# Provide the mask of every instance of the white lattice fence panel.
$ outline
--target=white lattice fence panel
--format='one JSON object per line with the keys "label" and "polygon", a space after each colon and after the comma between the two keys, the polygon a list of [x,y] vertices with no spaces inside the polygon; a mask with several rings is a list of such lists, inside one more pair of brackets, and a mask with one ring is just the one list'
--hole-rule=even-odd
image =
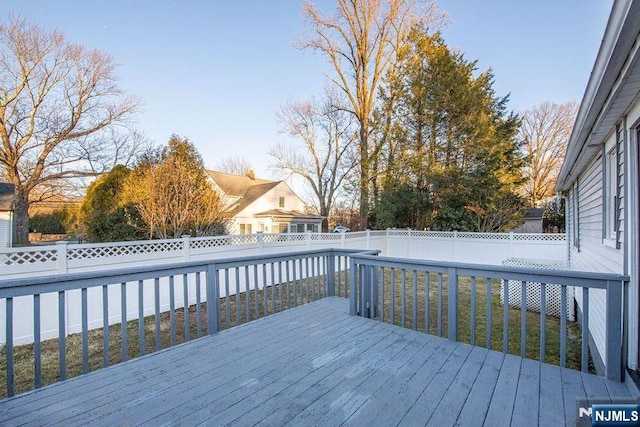
{"label": "white lattice fence panel", "polygon": [[338,241],[342,240],[342,237],[340,233],[312,233],[311,236],[311,240],[314,241]]}
{"label": "white lattice fence panel", "polygon": [[10,266],[17,265],[27,265],[40,264],[52,262],[56,262],[58,258],[57,255],[57,250],[36,250],[34,251],[20,251],[4,253],[1,256],[3,266],[4,265]]}
{"label": "white lattice fence panel", "polygon": [[566,241],[566,234],[554,233],[538,233],[534,234],[524,233],[513,233],[513,241],[534,241],[545,242],[549,241],[554,242],[562,242]]}
{"label": "white lattice fence panel", "polygon": [[230,240],[230,245],[238,245],[257,244],[258,240],[256,235],[250,234],[252,235],[234,235],[227,238]]}
{"label": "white lattice fence panel", "polygon": [[163,253],[181,251],[183,248],[181,241],[162,241],[158,242],[150,242],[131,244],[124,244],[105,246],[99,246],[81,247],[77,248],[69,247],[67,253],[67,260],[83,260],[99,258],[119,257]]}
{"label": "white lattice fence panel", "polygon": [[[563,261],[520,258],[509,258],[502,263],[506,266],[513,266],[537,269],[549,269],[554,270],[563,269],[567,269],[567,263]],[[551,316],[560,317],[562,312],[561,295],[561,286],[556,284],[546,284],[545,294],[546,302],[546,313]],[[526,282],[526,309],[532,311],[541,312],[541,287],[539,282]],[[509,307],[516,308],[522,308],[522,287],[520,281],[510,280],[508,296]],[[566,315],[568,320],[575,321],[575,312],[574,287],[567,287]],[[501,304],[504,305],[504,284],[501,284]]]}
{"label": "white lattice fence panel", "polygon": [[210,248],[223,247],[228,246],[232,244],[230,237],[202,237],[200,238],[196,238],[190,239],[190,249],[205,249]]}

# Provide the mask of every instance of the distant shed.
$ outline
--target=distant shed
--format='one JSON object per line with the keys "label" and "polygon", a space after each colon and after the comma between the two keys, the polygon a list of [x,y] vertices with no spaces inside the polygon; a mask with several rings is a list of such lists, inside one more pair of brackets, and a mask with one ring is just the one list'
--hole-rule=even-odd
{"label": "distant shed", "polygon": [[11,247],[13,240],[13,222],[14,200],[14,185],[7,183],[0,183],[0,248],[5,247]]}

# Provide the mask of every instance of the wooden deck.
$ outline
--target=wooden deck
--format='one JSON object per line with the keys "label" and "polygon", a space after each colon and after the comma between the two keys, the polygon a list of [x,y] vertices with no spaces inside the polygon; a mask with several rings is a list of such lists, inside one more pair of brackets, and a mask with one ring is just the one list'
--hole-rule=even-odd
{"label": "wooden deck", "polygon": [[169,423],[188,425],[203,423],[209,425],[341,425],[464,425],[553,425],[575,424],[577,397],[628,397],[626,386],[607,382],[603,378],[459,343],[363,318],[348,315],[348,301],[334,296],[204,338],[0,402],[0,424],[8,426],[25,424],[86,425],[157,425]]}

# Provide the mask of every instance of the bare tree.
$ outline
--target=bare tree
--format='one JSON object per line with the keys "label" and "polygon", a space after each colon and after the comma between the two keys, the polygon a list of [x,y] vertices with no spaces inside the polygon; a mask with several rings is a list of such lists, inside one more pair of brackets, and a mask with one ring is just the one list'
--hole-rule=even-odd
{"label": "bare tree", "polygon": [[245,175],[248,171],[253,169],[253,167],[249,161],[243,157],[239,156],[232,156],[223,159],[219,161],[215,164],[215,169],[218,171],[235,175]]}
{"label": "bare tree", "polygon": [[561,166],[577,112],[577,105],[574,101],[563,104],[548,103],[547,102],[524,112],[518,138],[522,141],[522,150],[528,160],[528,165],[525,169],[525,175],[526,181],[523,188],[524,195],[531,206],[537,206],[540,200],[553,195],[558,172]]}
{"label": "bare tree", "polygon": [[302,149],[282,144],[278,144],[269,151],[274,160],[272,167],[276,170],[299,176],[311,187],[315,198],[314,203],[319,215],[324,216],[322,227],[324,232],[328,230],[328,217],[343,182],[356,166],[356,159],[353,152],[355,133],[350,115],[334,107],[335,101],[329,94],[324,101],[318,102],[312,100],[285,104],[278,115],[279,120],[283,124],[285,132],[298,139],[302,145]]}
{"label": "bare tree", "polygon": [[358,147],[360,162],[360,211],[362,228],[368,227],[369,190],[372,174],[372,150],[370,138],[370,123],[380,82],[388,67],[394,63],[399,45],[410,28],[418,19],[437,25],[444,16],[439,12],[436,1],[404,0],[338,0],[337,14],[332,17],[324,16],[310,1],[304,4],[303,11],[313,28],[314,35],[300,46],[317,50],[326,56],[335,73],[330,79],[347,97],[349,107],[344,108],[355,116],[359,126]]}
{"label": "bare tree", "polygon": [[123,124],[138,107],[137,99],[125,96],[118,86],[114,72],[115,66],[111,57],[97,50],[89,50],[79,45],[68,42],[60,31],[49,31],[19,18],[11,18],[7,24],[0,24],[0,163],[4,177],[15,185],[15,231],[17,244],[28,243],[28,211],[31,193],[39,187],[49,185],[57,181],[92,175],[102,171],[100,159],[109,159],[109,165],[120,162],[114,157],[122,155],[110,144],[100,144],[93,138],[114,125]]}

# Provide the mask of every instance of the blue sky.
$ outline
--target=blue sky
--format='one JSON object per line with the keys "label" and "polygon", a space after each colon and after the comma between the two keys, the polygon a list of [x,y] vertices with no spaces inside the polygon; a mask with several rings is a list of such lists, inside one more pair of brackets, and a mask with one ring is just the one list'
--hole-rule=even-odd
{"label": "blue sky", "polygon": [[[268,169],[268,148],[288,137],[281,134],[275,115],[282,103],[320,94],[325,83],[324,74],[329,70],[322,56],[293,48],[293,43],[303,38],[307,30],[301,16],[301,0],[234,1],[66,0],[1,0],[0,17],[13,13],[48,27],[61,29],[72,41],[104,50],[115,58],[122,88],[140,98],[144,104],[138,115],[138,127],[159,145],[165,143],[173,132],[188,137],[199,149],[207,166],[212,167],[219,159],[234,155],[243,156],[253,164],[258,176],[275,178]],[[604,30],[613,0],[516,1],[512,0],[441,0],[441,6],[453,22],[443,31],[446,42],[464,52],[467,59],[478,59],[479,69],[493,68],[497,95],[511,94],[510,109],[521,111],[546,101],[581,100]],[[320,0],[322,9],[333,10],[333,1]]]}

